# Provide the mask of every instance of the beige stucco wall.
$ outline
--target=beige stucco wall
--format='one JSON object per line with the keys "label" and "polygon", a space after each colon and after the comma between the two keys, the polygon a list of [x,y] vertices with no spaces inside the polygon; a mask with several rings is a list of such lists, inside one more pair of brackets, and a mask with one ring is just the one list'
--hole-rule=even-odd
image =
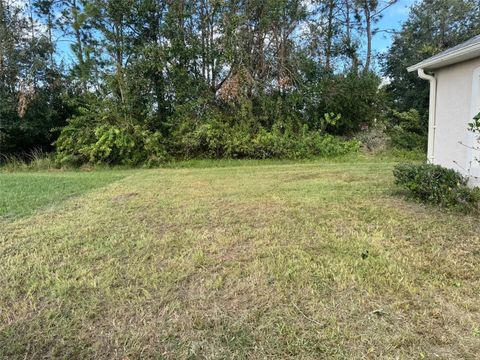
{"label": "beige stucco wall", "polygon": [[[468,125],[472,119],[472,101],[475,101],[472,96],[472,90],[474,74],[475,70],[480,68],[480,58],[471,60],[435,70],[435,75],[437,83],[435,119],[436,123],[436,128],[429,131],[434,131],[434,146],[433,151],[434,163],[457,170],[467,175],[470,162],[472,156],[471,151],[466,145],[472,141],[471,134],[467,129]],[[472,179],[472,183],[476,185],[480,184],[480,180]],[[480,106],[480,101],[477,101],[478,106]],[[480,96],[479,92],[476,97]],[[465,145],[458,143],[461,142]]]}

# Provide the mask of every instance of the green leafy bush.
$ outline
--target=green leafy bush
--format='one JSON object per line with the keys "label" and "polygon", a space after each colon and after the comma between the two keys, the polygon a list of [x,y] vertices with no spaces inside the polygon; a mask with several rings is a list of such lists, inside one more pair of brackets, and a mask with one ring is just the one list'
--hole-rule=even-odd
{"label": "green leafy bush", "polygon": [[[474,116],[473,120],[469,125],[469,131],[473,132],[475,139],[476,137],[477,144],[472,147],[476,150],[480,150],[480,140],[480,113],[478,113],[478,114]],[[477,155],[474,159],[478,162],[480,162],[480,159]]]}
{"label": "green leafy bush", "polygon": [[[338,156],[360,150],[360,143],[355,140],[347,141],[341,138],[330,135],[319,129],[311,129],[306,125],[293,124],[280,115],[276,122],[257,117],[254,113],[252,104],[246,100],[231,104],[220,110],[216,104],[203,101],[193,101],[182,107],[182,111],[171,117],[164,129],[165,136],[151,123],[149,128],[144,122],[126,116],[107,100],[81,109],[78,114],[70,119],[56,142],[58,162],[62,165],[70,164],[99,163],[130,165],[146,164],[151,165],[158,164],[169,158],[189,159],[194,158],[277,158],[292,159],[314,157]],[[324,114],[324,121],[332,125],[341,118],[340,114]]]}
{"label": "green leafy bush", "polygon": [[469,125],[469,130],[473,132],[477,137],[480,137],[480,113],[479,113],[475,116],[474,116],[473,120]]}
{"label": "green leafy bush", "polygon": [[380,85],[382,80],[374,73],[360,74],[353,71],[347,73],[329,74],[313,78],[311,82],[302,88],[301,99],[304,115],[310,128],[320,128],[324,125],[325,113],[342,114],[333,124],[328,124],[326,130],[331,133],[340,135],[353,134],[360,130],[365,125],[369,125],[383,118],[386,107],[386,95]]}
{"label": "green leafy bush", "polygon": [[238,125],[229,125],[214,119],[199,125],[192,130],[182,133],[176,146],[178,154],[185,154],[185,157],[228,158],[288,158],[293,159],[298,158],[338,156],[358,151],[361,144],[356,140],[346,141],[334,136],[315,131],[311,131],[305,126],[299,133],[288,129],[282,129],[275,127],[270,131],[262,127],[258,129],[254,126]]}
{"label": "green leafy bush", "polygon": [[60,165],[79,165],[85,163],[103,163],[128,165],[132,166],[142,164],[153,166],[165,161],[167,156],[162,140],[162,135],[157,131],[151,131],[139,125],[128,125],[121,127],[108,124],[90,126],[88,116],[79,116],[71,119],[68,124],[62,131],[56,143],[57,150],[56,158]]}
{"label": "green leafy bush", "polygon": [[425,151],[427,147],[427,134],[428,128],[426,124],[422,124],[421,118],[419,112],[415,109],[410,109],[409,111],[405,112],[392,111],[389,121],[389,128],[387,132],[391,139],[391,143],[393,147],[408,150],[420,150]]}
{"label": "green leafy bush", "polygon": [[478,209],[480,201],[480,189],[476,188],[472,189],[467,186],[468,179],[452,169],[447,169],[438,165],[426,164],[399,164],[394,169],[395,183],[409,190],[413,196],[423,202],[428,203],[437,204],[449,208],[456,208],[464,210],[471,210]]}

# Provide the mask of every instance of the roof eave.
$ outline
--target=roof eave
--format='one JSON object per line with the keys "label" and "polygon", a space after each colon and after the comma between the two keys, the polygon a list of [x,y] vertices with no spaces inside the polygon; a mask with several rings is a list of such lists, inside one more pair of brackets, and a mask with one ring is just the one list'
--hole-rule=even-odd
{"label": "roof eave", "polygon": [[446,55],[442,57],[430,60],[428,59],[407,68],[407,72],[412,72],[418,70],[418,69],[431,70],[437,69],[446,66],[469,60],[480,56],[480,44],[475,44],[475,45],[468,47]]}

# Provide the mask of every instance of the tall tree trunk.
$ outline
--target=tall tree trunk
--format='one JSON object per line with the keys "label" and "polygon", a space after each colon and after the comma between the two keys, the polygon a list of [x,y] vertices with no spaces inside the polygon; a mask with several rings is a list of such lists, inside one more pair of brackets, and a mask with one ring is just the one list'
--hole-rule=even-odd
{"label": "tall tree trunk", "polygon": [[365,0],[364,3],[364,13],[366,24],[367,45],[367,49],[366,58],[364,69],[364,73],[368,73],[370,69],[371,60],[372,52],[372,33],[371,24],[372,26],[371,12],[369,4],[367,0]]}
{"label": "tall tree trunk", "polygon": [[328,73],[332,70],[331,62],[333,43],[333,37],[334,33],[333,29],[334,23],[334,16],[335,0],[329,0],[328,4],[327,27],[326,45],[325,54],[325,69]]}
{"label": "tall tree trunk", "polygon": [[356,51],[352,43],[352,26],[351,21],[352,5],[351,0],[344,0],[344,6],[345,32],[346,36],[345,40],[346,54],[351,60],[351,67],[354,72],[357,72],[358,64],[358,60],[357,56]]}
{"label": "tall tree trunk", "polygon": [[81,87],[84,93],[88,92],[87,91],[87,75],[88,77],[84,55],[84,50],[82,38],[81,29],[82,24],[80,23],[79,14],[79,8],[76,0],[72,0],[70,5],[70,9],[72,16],[72,26],[74,31],[75,41],[75,47],[76,51],[74,52],[77,58],[79,71],[80,71],[80,79]]}
{"label": "tall tree trunk", "polygon": [[4,0],[0,0],[0,81],[3,80],[4,72],[5,74],[4,55],[4,46],[2,39],[5,39],[6,35],[6,11],[4,3]]}
{"label": "tall tree trunk", "polygon": [[206,14],[206,0],[202,0],[200,6],[200,26],[201,46],[202,68],[202,76],[205,80],[207,77],[207,56],[206,51],[207,53],[206,46],[207,48],[206,41],[207,43]]}

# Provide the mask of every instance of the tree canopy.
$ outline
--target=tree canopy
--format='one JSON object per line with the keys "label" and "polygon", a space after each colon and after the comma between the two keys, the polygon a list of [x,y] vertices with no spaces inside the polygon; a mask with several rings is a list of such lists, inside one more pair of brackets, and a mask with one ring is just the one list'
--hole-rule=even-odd
{"label": "tree canopy", "polygon": [[347,136],[387,116],[386,89],[391,100],[391,106],[403,111],[413,108],[425,112],[425,85],[404,69],[421,58],[447,47],[477,32],[479,5],[473,0],[424,1],[412,7],[410,16],[383,62],[383,73],[392,80],[387,89],[380,87],[379,63],[371,41],[378,33],[377,23],[385,9],[396,1],[358,0],[73,0],[33,0],[23,5],[16,1],[0,0],[0,153],[22,152],[38,147],[51,151],[54,145],[60,162],[104,162],[136,163],[148,161],[161,161],[167,157],[202,156],[258,157],[277,156],[301,156],[324,151],[329,134]]}
{"label": "tree canopy", "polygon": [[425,120],[428,109],[428,82],[419,79],[417,73],[407,73],[406,68],[440,52],[456,45],[480,33],[480,3],[476,0],[425,0],[411,6],[408,19],[404,24],[400,33],[395,36],[391,48],[384,58],[384,75],[391,80],[388,91],[395,107],[403,112],[412,108],[417,109]]}

